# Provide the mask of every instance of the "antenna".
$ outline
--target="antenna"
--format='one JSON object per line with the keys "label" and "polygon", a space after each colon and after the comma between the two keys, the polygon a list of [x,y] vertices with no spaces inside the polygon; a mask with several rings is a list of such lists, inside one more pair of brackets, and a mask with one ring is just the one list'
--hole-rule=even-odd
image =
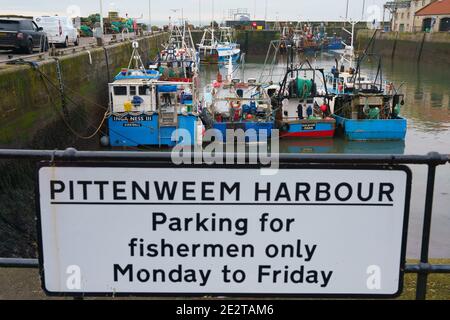
{"label": "antenna", "polygon": [[365,11],[366,0],[363,0],[362,12],[361,21],[364,21]]}
{"label": "antenna", "polygon": [[201,0],[197,1],[199,2],[199,13],[198,11],[199,15],[199,26],[200,28],[202,24],[201,13]]}
{"label": "antenna", "polygon": [[211,21],[212,27],[214,30],[214,12],[215,8],[214,4],[214,0],[212,0],[212,19]]}
{"label": "antenna", "polygon": [[345,19],[347,20],[348,19],[349,7],[349,0],[347,0],[346,7],[346,12]]}
{"label": "antenna", "polygon": [[268,14],[268,0],[266,0],[265,3],[265,20],[267,24]]}

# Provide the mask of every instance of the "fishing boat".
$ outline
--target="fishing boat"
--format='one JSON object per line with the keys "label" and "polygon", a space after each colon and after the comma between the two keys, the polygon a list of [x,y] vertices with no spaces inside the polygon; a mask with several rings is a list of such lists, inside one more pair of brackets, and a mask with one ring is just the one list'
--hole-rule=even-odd
{"label": "fishing boat", "polygon": [[262,140],[261,137],[270,138],[274,127],[274,120],[271,99],[265,89],[264,85],[257,83],[256,79],[249,79],[245,82],[233,77],[232,63],[230,58],[229,62],[227,79],[223,80],[219,72],[217,79],[211,84],[205,87],[204,94],[204,114],[206,113],[207,120],[203,122],[208,123],[209,129],[217,130],[223,142],[227,142],[227,130],[236,130],[241,129],[246,133],[246,142],[257,142]]}
{"label": "fishing boat", "polygon": [[325,85],[325,90],[318,90],[319,77],[324,78],[324,70],[312,67],[308,60],[297,66],[288,68],[279,90],[277,100],[279,106],[276,113],[277,127],[280,128],[280,138],[330,138],[334,137],[336,126],[336,121],[333,117],[328,103],[330,98]]}
{"label": "fishing boat", "polygon": [[330,51],[341,50],[345,48],[345,45],[343,44],[343,40],[341,37],[337,37],[336,35],[332,37],[325,37],[322,41],[322,46],[323,50]]}
{"label": "fishing boat", "polygon": [[198,113],[198,99],[197,88],[195,84],[195,74],[192,78],[176,77],[168,79],[163,79],[159,71],[145,68],[138,51],[139,44],[133,41],[133,52],[128,67],[122,70],[109,85],[110,106],[107,119],[109,135],[108,140],[110,146],[117,147],[129,147],[148,146],[171,147],[177,144],[194,145],[202,143],[203,126]]}
{"label": "fishing boat", "polygon": [[356,68],[342,73],[338,72],[332,77],[328,77],[327,83],[332,85],[335,95],[330,104],[339,129],[344,134],[347,139],[360,141],[375,140],[405,140],[407,129],[407,120],[400,116],[402,106],[405,104],[404,95],[399,93],[397,88],[391,83],[383,81],[381,69],[381,58],[379,58],[378,68],[376,76],[372,79],[369,77],[361,75],[361,64],[369,55],[373,60],[376,56],[372,54],[364,54],[359,60]]}
{"label": "fishing boat", "polygon": [[233,41],[231,28],[225,27],[220,27],[218,35],[215,31],[214,27],[205,29],[201,42],[198,45],[201,63],[209,63],[214,64],[218,63],[223,64],[229,63],[230,58],[234,64],[239,61],[241,53],[240,47],[237,43]]}
{"label": "fishing boat", "polygon": [[163,80],[173,80],[188,79],[192,80],[196,75],[198,79],[199,65],[199,55],[195,47],[190,30],[185,23],[183,27],[180,27],[176,25],[171,25],[170,30],[169,41],[163,46],[163,50],[160,51],[154,63],[149,67],[152,69],[158,69]]}

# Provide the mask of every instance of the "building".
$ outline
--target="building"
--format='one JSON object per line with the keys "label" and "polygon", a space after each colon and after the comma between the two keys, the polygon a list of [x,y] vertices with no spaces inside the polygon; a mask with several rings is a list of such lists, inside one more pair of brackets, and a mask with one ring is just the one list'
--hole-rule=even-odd
{"label": "building", "polygon": [[429,4],[416,12],[415,16],[415,26],[421,30],[419,31],[430,32],[450,32],[450,0],[438,0]]}
{"label": "building", "polygon": [[237,30],[264,30],[266,27],[266,22],[263,20],[252,19],[248,9],[239,8],[239,9],[229,9],[228,19],[225,23],[225,26],[228,27],[233,28]]}
{"label": "building", "polygon": [[119,21],[120,19],[119,14],[118,12],[110,11],[108,14],[108,19],[111,21]]}
{"label": "building", "polygon": [[266,27],[266,21],[260,20],[227,20],[225,24],[227,28],[228,27],[233,28],[237,30],[264,30]]}
{"label": "building", "polygon": [[420,25],[419,28],[416,24],[416,12],[438,0],[398,0],[393,2],[389,2],[385,5],[385,9],[389,9],[392,15],[391,26],[391,31],[402,32],[409,32],[420,31]]}

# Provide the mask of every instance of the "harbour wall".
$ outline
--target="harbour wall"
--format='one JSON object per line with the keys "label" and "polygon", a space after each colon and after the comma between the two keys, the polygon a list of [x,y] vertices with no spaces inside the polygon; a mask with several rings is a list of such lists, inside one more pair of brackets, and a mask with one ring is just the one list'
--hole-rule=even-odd
{"label": "harbour wall", "polygon": [[[422,64],[435,64],[450,65],[450,33],[446,32],[426,33],[422,32],[412,33],[388,32],[378,32],[375,37],[374,41],[369,45],[369,52],[373,52],[379,54],[383,57],[393,59],[404,59]],[[375,32],[371,30],[363,30],[358,33],[357,40],[357,47],[359,51],[363,51],[368,45]]]}
{"label": "harbour wall", "polygon": [[[37,66],[38,71],[30,65],[0,65],[0,148],[17,147],[26,147],[37,148],[66,146],[73,134],[66,124],[73,125],[73,129],[85,134],[93,131],[98,124],[98,120],[92,115],[104,113],[108,101],[107,84],[123,67],[128,65],[132,50],[130,41],[102,47],[93,48],[89,50],[39,62]],[[164,40],[165,34],[139,39],[140,51],[145,64],[157,54],[157,49]],[[59,60],[61,75],[64,91],[67,96],[65,107],[60,96],[56,59]],[[48,129],[52,126],[62,127],[58,132],[58,137],[52,137],[55,131]],[[61,115],[66,115],[63,120]]]}
{"label": "harbour wall", "polygon": [[[92,135],[100,125],[108,103],[108,83],[123,67],[128,65],[132,50],[130,41],[102,47],[92,48],[88,51],[58,57],[65,95],[65,103],[61,98],[56,59],[51,59],[37,63],[37,69],[29,65],[0,65],[0,148],[63,149],[74,146],[82,150],[93,144],[97,147],[101,132],[86,142],[79,137]],[[0,257],[36,257],[36,236],[34,190],[36,163],[29,161],[0,161]],[[142,59],[147,63],[155,56],[159,47],[168,38],[165,33],[153,37],[141,38],[139,42]]]}

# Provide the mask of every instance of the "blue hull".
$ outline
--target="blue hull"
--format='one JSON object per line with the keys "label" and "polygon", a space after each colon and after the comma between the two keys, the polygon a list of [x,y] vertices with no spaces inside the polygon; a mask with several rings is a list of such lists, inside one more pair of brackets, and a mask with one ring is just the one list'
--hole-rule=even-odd
{"label": "blue hull", "polygon": [[341,43],[333,43],[328,45],[323,49],[328,50],[341,50],[345,48]]}
{"label": "blue hull", "polygon": [[[163,146],[172,147],[180,143],[188,145],[192,145],[196,144],[197,123],[198,117],[191,115],[186,116],[182,115],[178,115],[178,128],[174,126],[159,128],[159,115],[155,114],[151,116],[147,115],[132,117],[133,122],[126,119],[120,119],[113,116],[108,119],[110,145],[113,147],[127,147],[150,146]],[[191,137],[191,141],[172,141],[172,136],[176,129],[183,129],[189,131]]]}
{"label": "blue hull", "polygon": [[227,130],[235,130],[242,129],[246,134],[246,142],[255,141],[259,141],[264,137],[270,138],[272,134],[272,130],[274,129],[274,122],[241,122],[239,123],[214,123],[213,129],[217,130],[221,133],[223,140],[221,141],[226,142],[227,140]]}
{"label": "blue hull", "polygon": [[384,120],[356,120],[348,119],[334,115],[338,125],[343,128],[346,138],[350,140],[360,141],[377,140],[405,140],[407,129],[407,120],[403,118]]}
{"label": "blue hull", "polygon": [[[218,60],[219,63],[224,64],[229,63],[229,56],[227,57],[219,57]],[[233,55],[232,57],[232,61],[233,63],[237,63],[238,62],[240,58],[240,54],[236,54],[238,55]]]}

